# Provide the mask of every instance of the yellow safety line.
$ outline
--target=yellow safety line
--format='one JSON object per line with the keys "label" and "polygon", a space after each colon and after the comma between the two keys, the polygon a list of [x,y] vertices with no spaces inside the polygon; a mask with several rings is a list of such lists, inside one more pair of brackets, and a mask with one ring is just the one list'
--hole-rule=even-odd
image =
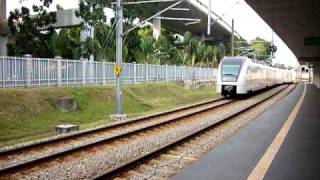
{"label": "yellow safety line", "polygon": [[194,161],[197,159],[190,157],[185,157],[173,155],[168,154],[164,154],[165,156],[177,159],[191,160]]}
{"label": "yellow safety line", "polygon": [[285,123],[280,130],[270,146],[268,148],[249,176],[248,176],[247,180],[261,180],[263,179],[273,160],[278,152],[280,148],[280,147],[284,141],[285,137],[287,136],[288,132],[292,125],[301,107],[301,106],[306,94],[306,85],[304,85],[304,90],[302,95],[300,96],[299,100],[290,114],[288,118]]}

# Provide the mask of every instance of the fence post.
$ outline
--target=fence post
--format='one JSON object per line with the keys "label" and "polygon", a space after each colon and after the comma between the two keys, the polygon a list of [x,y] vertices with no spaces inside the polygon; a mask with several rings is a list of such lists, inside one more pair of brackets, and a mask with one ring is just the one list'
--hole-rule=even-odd
{"label": "fence post", "polygon": [[149,72],[148,67],[148,63],[146,63],[145,66],[145,80],[147,84],[149,80],[149,76],[148,78],[149,74],[148,70]]}
{"label": "fence post", "polygon": [[174,80],[177,81],[177,69],[175,64],[174,67]]}
{"label": "fence post", "polygon": [[81,74],[82,82],[81,80],[83,86],[84,85],[86,84],[86,70],[87,60],[83,60],[82,63]]}
{"label": "fence post", "polygon": [[195,72],[195,68],[196,67],[192,66],[192,75],[193,73],[192,77],[192,81],[194,81],[196,78]]}
{"label": "fence post", "polygon": [[168,82],[168,64],[166,64],[165,67],[165,81]]}
{"label": "fence post", "polygon": [[157,82],[161,81],[160,80],[160,74],[161,76],[160,72],[161,68],[160,70],[161,66],[161,64],[157,64],[156,66],[157,78]]}
{"label": "fence post", "polygon": [[104,62],[102,62],[102,84],[105,85],[106,85],[106,63]]}
{"label": "fence post", "polygon": [[55,57],[56,63],[57,80],[57,85],[59,88],[62,84],[62,68],[61,57]]}
{"label": "fence post", "polygon": [[133,84],[136,84],[136,74],[137,72],[136,69],[137,71],[136,66],[136,62],[133,62]]}
{"label": "fence post", "polygon": [[26,85],[27,87],[31,87],[32,85],[32,73],[33,67],[32,56],[29,54],[25,54],[27,55],[22,56],[26,58]]}

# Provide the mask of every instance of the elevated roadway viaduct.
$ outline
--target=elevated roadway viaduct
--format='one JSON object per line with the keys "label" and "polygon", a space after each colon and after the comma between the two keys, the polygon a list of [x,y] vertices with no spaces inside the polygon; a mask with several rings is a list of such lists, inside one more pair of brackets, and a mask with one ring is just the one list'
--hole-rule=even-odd
{"label": "elevated roadway viaduct", "polygon": [[[194,35],[199,37],[202,41],[208,41],[212,43],[216,43],[229,42],[231,38],[232,34],[232,28],[230,24],[226,22],[220,17],[215,12],[211,11],[211,28],[210,35],[207,34],[208,14],[208,10],[207,6],[198,0],[185,0],[173,8],[161,14],[161,16],[156,17],[149,21],[153,24],[154,32],[154,36],[157,37],[160,35],[160,30],[162,26],[167,28],[174,32],[178,33],[183,35],[186,31],[189,31]],[[57,23],[53,25],[57,28],[60,28],[74,26],[78,26],[82,21],[81,19],[75,16],[76,9],[66,9],[68,10],[57,11]],[[2,21],[2,26],[0,26],[0,36],[1,40],[0,45],[0,55],[6,55],[6,46],[8,33],[8,29],[5,25],[6,13],[6,0],[0,0],[0,9],[1,7],[0,16],[0,24]],[[170,2],[166,2],[160,3],[159,7],[159,11],[160,11],[173,4],[178,1],[174,1]],[[240,36],[236,31],[235,30],[235,35]],[[193,21],[194,19],[198,20],[197,22]],[[82,36],[86,36],[85,32]],[[147,17],[141,17],[142,19]],[[127,5],[130,6],[135,6],[133,5]]]}

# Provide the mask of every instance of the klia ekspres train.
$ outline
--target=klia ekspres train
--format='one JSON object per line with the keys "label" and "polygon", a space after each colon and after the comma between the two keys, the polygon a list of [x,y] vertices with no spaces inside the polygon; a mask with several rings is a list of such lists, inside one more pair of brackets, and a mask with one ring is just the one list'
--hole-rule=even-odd
{"label": "klia ekspres train", "polygon": [[237,95],[246,94],[269,87],[281,84],[293,82],[295,77],[294,75],[295,71],[283,68],[274,67],[251,59],[247,57],[239,56],[237,57],[226,57],[222,59],[219,65],[217,76],[217,92],[221,94],[226,97],[229,97]]}

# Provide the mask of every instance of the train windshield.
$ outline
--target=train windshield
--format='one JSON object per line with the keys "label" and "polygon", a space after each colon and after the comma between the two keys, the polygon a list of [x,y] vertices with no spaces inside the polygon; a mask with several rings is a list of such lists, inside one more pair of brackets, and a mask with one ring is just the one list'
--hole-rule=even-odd
{"label": "train windshield", "polygon": [[237,78],[239,74],[242,62],[243,61],[239,60],[232,59],[230,60],[224,60],[222,63],[221,70],[222,80],[224,81],[228,81],[232,82],[237,81]]}

